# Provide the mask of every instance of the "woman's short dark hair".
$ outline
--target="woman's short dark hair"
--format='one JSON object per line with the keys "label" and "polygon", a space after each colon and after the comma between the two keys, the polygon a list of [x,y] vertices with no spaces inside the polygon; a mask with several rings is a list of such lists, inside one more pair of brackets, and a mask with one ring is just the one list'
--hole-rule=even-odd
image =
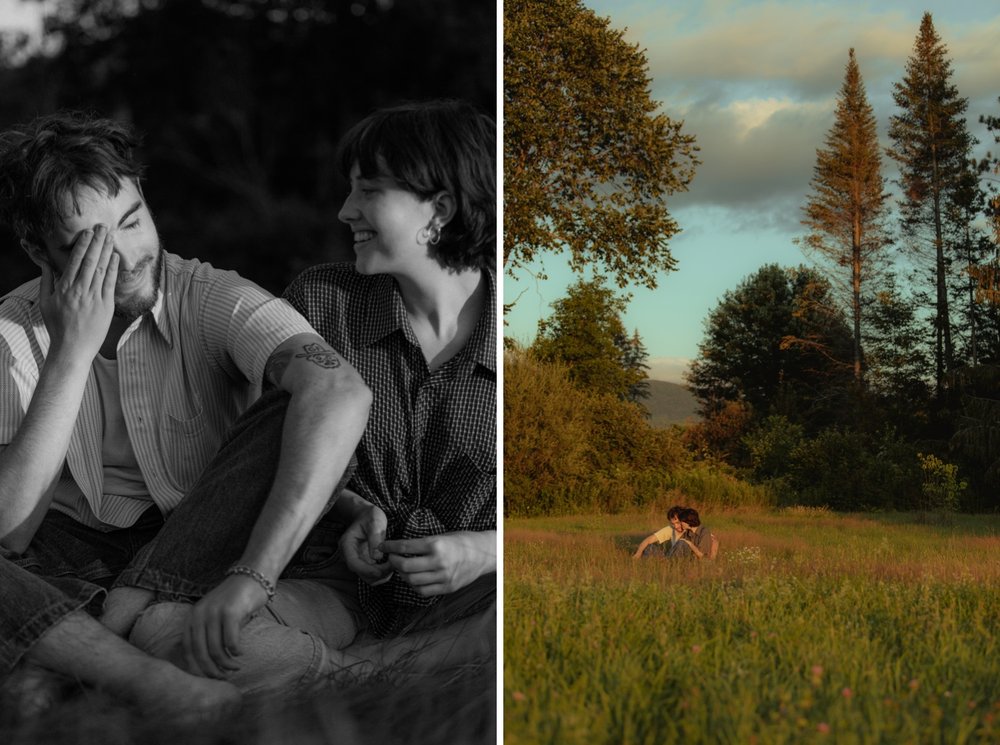
{"label": "woman's short dark hair", "polygon": [[680,511],[679,517],[680,521],[685,523],[692,527],[698,527],[701,523],[698,512],[693,508],[685,508]]}
{"label": "woman's short dark hair", "polygon": [[446,266],[454,268],[493,268],[496,260],[496,125],[492,119],[464,101],[436,100],[401,105],[376,111],[352,127],[341,140],[338,157],[342,173],[347,177],[356,163],[363,177],[387,176],[424,200],[444,190],[456,199],[457,209],[454,218],[442,229],[440,242],[433,247],[439,260]]}
{"label": "woman's short dark hair", "polygon": [[79,211],[77,192],[83,185],[116,196],[124,179],[140,179],[144,168],[132,155],[139,141],[130,127],[124,123],[79,112],[61,112],[41,117],[0,135],[0,221],[9,224],[18,238],[43,246],[45,238],[67,217],[64,207],[67,195],[72,201],[72,210]]}
{"label": "woman's short dark hair", "polygon": [[667,515],[668,521],[674,519],[675,517],[679,517],[680,513],[686,508],[676,505],[668,508]]}

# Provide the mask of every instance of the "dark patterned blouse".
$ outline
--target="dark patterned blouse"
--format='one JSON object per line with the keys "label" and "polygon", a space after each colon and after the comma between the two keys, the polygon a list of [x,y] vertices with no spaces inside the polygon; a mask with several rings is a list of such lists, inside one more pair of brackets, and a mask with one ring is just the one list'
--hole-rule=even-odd
{"label": "dark patterned blouse", "polygon": [[[396,281],[389,275],[364,276],[356,272],[352,263],[318,265],[301,274],[283,295],[331,345],[357,369],[374,394],[369,422],[357,450],[357,469],[348,487],[386,512],[388,539],[404,539],[464,530],[480,531],[496,529],[496,288],[492,272],[485,272],[489,289],[486,306],[463,350],[431,373],[409,323]],[[400,631],[413,611],[431,605],[436,598],[422,598],[395,574],[389,582],[372,588],[359,580],[359,596],[373,633],[380,636]]]}

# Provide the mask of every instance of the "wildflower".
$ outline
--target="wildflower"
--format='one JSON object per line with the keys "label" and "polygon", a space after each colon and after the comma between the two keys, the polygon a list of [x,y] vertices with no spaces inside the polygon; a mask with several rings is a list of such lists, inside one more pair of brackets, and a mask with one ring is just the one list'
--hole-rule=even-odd
{"label": "wildflower", "polygon": [[914,678],[909,681],[908,686],[912,691],[916,691],[919,687],[920,684],[918,680]]}
{"label": "wildflower", "polygon": [[819,665],[814,665],[811,669],[812,676],[817,678],[822,676],[824,671],[823,667]]}
{"label": "wildflower", "polygon": [[853,697],[853,693],[852,689],[848,687],[844,687],[841,692],[841,695],[846,699],[850,699]]}
{"label": "wildflower", "polygon": [[519,691],[513,691],[512,696],[513,700],[520,703],[526,701],[527,697],[523,692]]}
{"label": "wildflower", "polygon": [[701,645],[700,645],[694,644],[696,645],[692,645],[691,649],[692,653],[697,654],[699,654],[702,650],[702,649]]}
{"label": "wildflower", "polygon": [[829,723],[822,722],[817,725],[817,731],[821,734],[825,735],[830,733],[831,729]]}

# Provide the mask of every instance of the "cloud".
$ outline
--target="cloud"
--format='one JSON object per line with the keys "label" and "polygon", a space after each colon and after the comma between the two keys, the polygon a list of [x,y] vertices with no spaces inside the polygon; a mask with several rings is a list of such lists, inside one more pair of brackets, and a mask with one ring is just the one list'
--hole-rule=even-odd
{"label": "cloud", "polygon": [[832,122],[833,101],[801,103],[786,99],[767,98],[735,101],[723,106],[714,101],[698,102],[684,111],[685,128],[696,135],[701,151],[701,163],[689,192],[674,199],[674,204],[679,207],[695,204],[706,204],[745,209],[768,209],[778,201],[801,198],[808,190],[816,152]]}
{"label": "cloud", "polygon": [[[653,93],[671,118],[684,120],[684,130],[696,137],[703,159],[688,193],[674,196],[671,206],[716,205],[740,212],[739,222],[800,231],[800,206],[808,196],[816,154],[832,124],[835,101],[842,84],[848,49],[854,46],[885,148],[889,117],[896,112],[891,85],[902,78],[919,26],[924,7],[915,2],[874,9],[859,1],[836,4],[715,0],[703,4],[673,5],[670,12],[657,11],[654,4],[628,6],[621,25],[630,25],[629,38],[648,51]],[[1000,56],[994,52],[1000,33],[1000,11],[981,9],[977,19],[954,12],[935,17],[935,25],[948,50],[960,94],[970,99],[967,120],[971,132],[983,141],[982,152],[993,141],[977,121],[982,114],[1000,114],[996,84],[1000,76]],[[883,174],[894,177],[895,164],[884,156]]]}

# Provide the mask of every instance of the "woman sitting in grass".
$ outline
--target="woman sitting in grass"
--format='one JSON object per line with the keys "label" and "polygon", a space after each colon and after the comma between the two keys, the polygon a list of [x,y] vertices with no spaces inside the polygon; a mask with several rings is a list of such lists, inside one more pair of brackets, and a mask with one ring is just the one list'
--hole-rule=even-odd
{"label": "woman sitting in grass", "polygon": [[677,541],[667,553],[667,557],[694,557],[698,559],[708,558],[715,559],[718,549],[718,541],[708,528],[702,525],[698,512],[692,508],[683,508],[678,515],[683,531]]}
{"label": "woman sitting in grass", "polygon": [[671,558],[676,557],[715,558],[718,550],[718,540],[701,522],[697,510],[675,505],[668,510],[667,516],[670,524],[645,538],[634,553],[633,558],[656,556]]}

